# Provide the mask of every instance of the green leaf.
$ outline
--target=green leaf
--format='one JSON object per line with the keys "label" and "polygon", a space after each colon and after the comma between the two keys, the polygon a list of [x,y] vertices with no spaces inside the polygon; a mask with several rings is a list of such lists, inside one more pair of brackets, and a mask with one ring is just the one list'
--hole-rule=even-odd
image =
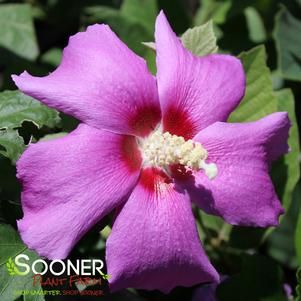
{"label": "green leaf", "polygon": [[[186,48],[196,55],[199,56],[204,56],[213,53],[217,52],[218,48],[216,42],[216,38],[215,34],[213,30],[213,25],[211,20],[205,24],[189,29],[182,34],[181,40],[185,48]],[[143,42],[142,44],[147,47],[151,51],[147,57],[148,60],[154,58],[154,53],[152,52],[156,50],[155,42]],[[154,73],[153,63],[148,62],[151,70]]]}
{"label": "green leaf", "polygon": [[275,26],[273,34],[276,44],[278,56],[278,68],[282,76],[287,79],[292,80],[296,80],[301,81],[301,34],[300,36],[301,28],[301,21],[292,16],[284,6],[282,6],[275,19]]}
{"label": "green leaf", "polygon": [[266,54],[264,46],[258,46],[246,52],[243,52],[238,56],[242,62],[246,75],[246,92],[244,97],[237,109],[231,114],[229,121],[232,122],[244,122],[257,120],[273,112],[277,111],[277,99],[273,91],[270,71],[266,64]]}
{"label": "green leaf", "polygon": [[[2,4],[0,7],[0,47],[4,51],[8,51],[12,52],[16,56],[30,60],[34,60],[38,57],[39,52],[35,35],[31,13],[31,9],[30,5],[24,4]],[[0,55],[0,59],[2,63],[5,62],[5,56]]]}
{"label": "green leaf", "polygon": [[275,264],[272,260],[259,255],[245,255],[243,259],[241,271],[238,275],[231,277],[219,285],[217,289],[218,301],[269,301],[287,301],[283,288],[283,273],[279,266]]}
{"label": "green leaf", "polygon": [[86,15],[84,18],[84,22],[92,23],[99,19],[106,20],[108,20],[112,18],[118,17],[120,16],[120,12],[116,9],[109,7],[101,5],[93,5],[85,7],[84,12]]}
{"label": "green leaf", "polygon": [[181,38],[182,42],[185,47],[196,55],[199,56],[203,56],[208,54],[217,52],[218,48],[216,42],[216,38],[213,29],[212,21],[210,21],[200,26],[195,27],[191,29],[189,29],[185,32],[184,33]]}
{"label": "green leaf", "polygon": [[[34,273],[30,272],[26,275],[21,276],[17,275],[16,271],[10,275],[7,268],[7,264],[8,262],[11,269],[15,269],[13,259],[18,255],[22,253],[27,255],[30,259],[29,264],[35,260],[39,258],[34,252],[28,250],[26,246],[22,242],[18,234],[11,226],[2,224],[0,226],[0,293],[0,297],[1,301],[11,301],[16,299],[21,295],[19,291],[24,290],[39,290],[42,288],[37,285],[34,288],[32,285],[32,277]],[[24,300],[44,300],[44,296],[27,296]]]}
{"label": "green leaf", "polygon": [[44,137],[39,140],[40,141],[48,141],[54,139],[60,138],[65,136],[69,133],[64,132],[60,132],[58,133],[45,135]]}
{"label": "green leaf", "polygon": [[122,5],[121,8],[121,14],[128,20],[134,23],[142,25],[151,34],[153,33],[154,29],[155,22],[158,10],[157,4],[156,0],[124,0]]}
{"label": "green leaf", "polygon": [[41,61],[42,63],[51,65],[56,67],[60,64],[62,57],[62,50],[58,48],[53,48],[49,50],[41,56]]}
{"label": "green leaf", "polygon": [[227,13],[228,13],[230,9],[232,4],[231,0],[204,0],[201,2],[201,6],[198,11],[195,18],[195,24],[201,24],[208,21],[212,19],[215,24],[223,24],[226,20]]}
{"label": "green leaf", "polygon": [[85,15],[83,19],[85,25],[103,22],[109,24],[112,30],[117,33],[120,38],[124,42],[134,51],[143,56],[145,55],[146,49],[140,42],[152,40],[153,36],[153,26],[151,31],[147,28],[143,22],[138,23],[130,17],[130,19],[126,16],[121,11],[104,6],[89,6],[84,9]]}
{"label": "green leaf", "polygon": [[19,133],[15,130],[10,129],[6,130],[0,130],[0,154],[4,155],[4,156],[9,158],[14,165],[18,159],[26,148],[24,141],[18,134]]}
{"label": "green leaf", "polygon": [[299,167],[296,163],[297,158],[300,151],[299,146],[299,138],[294,106],[294,100],[292,92],[288,89],[275,93],[273,90],[270,71],[266,64],[266,55],[264,46],[257,46],[249,51],[242,53],[239,57],[243,64],[247,79],[246,94],[238,108],[230,115],[230,122],[244,122],[257,120],[271,113],[278,111],[288,111],[292,126],[289,133],[290,135],[288,142],[292,152],[285,155],[283,161],[277,161],[273,167],[272,173],[274,182],[277,192],[282,201],[284,209],[288,209],[291,201],[293,191],[300,175]]}
{"label": "green leaf", "polygon": [[6,150],[0,150],[0,153],[9,158],[10,158],[14,164],[26,147],[23,140],[19,135],[16,128],[21,127],[24,121],[29,121],[34,123],[39,128],[43,126],[54,127],[60,122],[59,114],[54,110],[48,108],[32,98],[18,91],[5,91],[0,93],[0,143]]}
{"label": "green leaf", "polygon": [[60,120],[58,113],[54,110],[50,109],[36,100],[18,91],[5,91],[0,94],[0,128],[7,128],[12,129],[18,127],[20,127],[25,120],[34,122],[38,127],[44,126],[52,127],[56,126]]}
{"label": "green leaf", "polygon": [[200,211],[200,218],[201,218],[203,223],[206,228],[213,230],[217,233],[220,231],[224,224],[223,219],[220,217],[212,215],[207,214],[201,210]]}
{"label": "green leaf", "polygon": [[[285,90],[275,93],[273,90],[270,71],[266,65],[266,56],[264,46],[258,46],[247,52],[243,52],[239,57],[243,64],[246,73],[247,81],[246,93],[244,98],[238,108],[230,115],[230,122],[243,122],[256,120],[276,111],[288,111],[292,125],[288,142],[292,152],[287,154],[280,160],[273,164],[272,176],[277,193],[282,201],[283,206],[287,211],[290,206],[293,191],[299,178],[299,165],[296,164],[299,152],[298,131],[294,108],[294,99],[290,90]],[[273,245],[275,248],[269,250],[278,258],[283,254],[283,248]],[[295,261],[290,263],[295,265]]]}
{"label": "green leaf", "polygon": [[247,25],[249,33],[250,40],[254,42],[254,43],[258,43],[262,42],[266,40],[266,33],[263,21],[260,15],[257,10],[253,7],[248,7],[244,10],[245,18],[246,16]]}

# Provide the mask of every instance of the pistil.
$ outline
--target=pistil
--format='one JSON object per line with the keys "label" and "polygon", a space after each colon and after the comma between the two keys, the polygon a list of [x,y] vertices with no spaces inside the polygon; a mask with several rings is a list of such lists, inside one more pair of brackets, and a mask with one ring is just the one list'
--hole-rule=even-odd
{"label": "pistil", "polygon": [[178,164],[184,165],[187,168],[198,172],[201,168],[209,179],[215,178],[217,174],[217,166],[213,163],[207,163],[204,161],[208,158],[208,153],[201,143],[190,140],[185,141],[184,137],[173,135],[168,132],[162,133],[159,129],[141,141],[141,148],[144,166],[159,167],[167,170],[169,165]]}

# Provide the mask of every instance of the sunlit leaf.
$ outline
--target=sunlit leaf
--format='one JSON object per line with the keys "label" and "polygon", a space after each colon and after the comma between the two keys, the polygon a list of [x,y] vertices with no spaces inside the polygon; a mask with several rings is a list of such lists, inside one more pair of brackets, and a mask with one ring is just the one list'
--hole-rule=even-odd
{"label": "sunlit leaf", "polygon": [[[216,37],[213,28],[212,20],[202,25],[189,29],[182,34],[181,40],[185,48],[186,48],[196,55],[199,56],[204,56],[212,53],[216,53],[218,49],[216,41]],[[156,46],[154,42],[143,42],[143,45],[149,49],[154,51],[156,50]]]}
{"label": "sunlit leaf", "polygon": [[263,117],[273,112],[277,111],[277,99],[273,91],[270,71],[266,64],[266,54],[264,46],[258,46],[250,50],[239,55],[245,71],[247,80],[246,83],[246,93],[238,108],[231,114],[229,121],[232,122],[240,122],[253,121]]}
{"label": "sunlit leaf", "polygon": [[207,23],[187,30],[181,37],[182,42],[184,46],[196,55],[201,56],[207,55],[208,54],[217,52],[218,46],[217,48],[216,39],[213,29],[212,20]]}

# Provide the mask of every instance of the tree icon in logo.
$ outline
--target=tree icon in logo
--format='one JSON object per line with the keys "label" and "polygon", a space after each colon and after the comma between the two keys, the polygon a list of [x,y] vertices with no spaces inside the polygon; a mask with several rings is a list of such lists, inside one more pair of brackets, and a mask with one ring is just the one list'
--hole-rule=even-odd
{"label": "tree icon in logo", "polygon": [[24,273],[20,272],[16,267],[14,262],[13,262],[12,258],[9,258],[7,262],[6,261],[6,265],[9,275],[12,276],[18,275],[20,276],[24,275]]}

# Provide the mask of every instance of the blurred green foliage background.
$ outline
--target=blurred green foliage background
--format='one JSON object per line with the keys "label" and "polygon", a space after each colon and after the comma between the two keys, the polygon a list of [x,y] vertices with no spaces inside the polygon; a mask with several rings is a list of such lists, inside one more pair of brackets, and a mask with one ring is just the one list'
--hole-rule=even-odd
{"label": "blurred green foliage background", "polygon": [[[70,132],[78,124],[77,120],[44,107],[32,99],[17,92],[15,86],[11,79],[11,74],[18,74],[25,70],[34,75],[45,75],[54,70],[60,62],[62,50],[68,43],[68,37],[94,23],[107,23],[129,47],[147,60],[150,70],[155,74],[155,52],[141,43],[153,41],[154,23],[158,12],[163,9],[176,33],[180,36],[189,28],[201,25],[212,20],[214,35],[210,31],[210,24],[204,30],[204,37],[210,39],[217,38],[218,51],[239,56],[243,62],[247,76],[248,87],[243,106],[231,115],[230,121],[244,121],[257,119],[273,111],[288,111],[293,124],[290,141],[292,153],[275,163],[272,170],[272,176],[278,194],[287,210],[277,230],[253,228],[231,227],[218,218],[196,212],[201,239],[210,258],[221,273],[230,277],[217,288],[217,299],[223,301],[256,301],[289,300],[283,289],[285,282],[293,289],[293,299],[301,301],[300,288],[295,291],[298,281],[296,274],[301,262],[301,214],[300,155],[298,131],[301,123],[301,0],[295,0],[148,0],[88,0],[84,1],[50,0],[0,1],[0,91],[6,91],[0,93],[0,223],[0,300],[44,300],[44,297],[30,298],[10,294],[14,288],[25,287],[30,281],[30,277],[21,281],[7,277],[4,264],[7,259],[14,256],[25,247],[19,239],[16,230],[16,219],[23,217],[20,202],[20,186],[16,179],[15,162],[29,143]],[[107,225],[99,225],[90,231],[74,249],[69,258],[104,258],[106,236],[110,231],[111,220],[108,216]],[[157,292],[127,290],[114,294],[108,294],[96,300],[198,300],[197,287],[189,288],[176,288],[167,296]],[[46,300],[61,300],[60,297],[45,297]],[[188,42],[187,47],[194,51],[194,45]],[[71,300],[85,300],[85,297],[75,297]],[[92,296],[86,300],[95,300]]]}

